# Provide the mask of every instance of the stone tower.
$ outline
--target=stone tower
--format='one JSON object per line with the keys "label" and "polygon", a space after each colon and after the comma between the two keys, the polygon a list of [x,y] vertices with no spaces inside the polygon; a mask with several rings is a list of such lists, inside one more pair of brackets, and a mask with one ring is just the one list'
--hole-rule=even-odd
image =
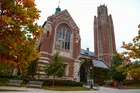
{"label": "stone tower", "polygon": [[111,14],[109,15],[108,16],[108,11],[107,6],[103,5],[100,5],[97,10],[97,16],[98,17],[94,16],[94,44],[95,56],[98,58],[96,59],[103,60],[109,65],[111,65],[111,58],[113,53],[116,52],[116,47],[115,40],[114,29],[113,22]]}

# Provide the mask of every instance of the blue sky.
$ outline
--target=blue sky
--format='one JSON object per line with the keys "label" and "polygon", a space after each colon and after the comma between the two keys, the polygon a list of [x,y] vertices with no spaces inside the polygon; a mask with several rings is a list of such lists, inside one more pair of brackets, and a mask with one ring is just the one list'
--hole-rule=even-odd
{"label": "blue sky", "polygon": [[[116,48],[118,52],[120,52],[124,50],[120,48],[122,44],[123,41],[127,43],[132,41],[132,40],[138,33],[138,24],[140,24],[140,0],[60,0],[60,6],[61,10],[67,9],[73,18],[77,25],[80,29],[81,41],[81,48],[86,49],[87,47],[90,48],[91,51],[94,51],[94,41],[93,24],[94,16],[97,15],[97,6],[104,4],[107,5],[108,9],[108,14],[111,14],[113,19],[115,35],[116,43]],[[41,16],[39,20],[36,22],[40,25],[42,25],[47,19],[47,17],[55,13],[55,9],[58,5],[59,0],[35,0],[35,2],[37,6],[38,9],[41,10],[40,16]]]}

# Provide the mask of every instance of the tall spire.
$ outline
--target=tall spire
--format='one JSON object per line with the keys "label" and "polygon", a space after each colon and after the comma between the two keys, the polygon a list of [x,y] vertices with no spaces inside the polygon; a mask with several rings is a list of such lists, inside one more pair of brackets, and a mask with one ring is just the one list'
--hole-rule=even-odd
{"label": "tall spire", "polygon": [[60,4],[60,0],[59,0],[58,5],[58,7],[56,9],[55,14],[59,13],[60,11],[61,13]]}
{"label": "tall spire", "polygon": [[59,8],[60,6],[60,0],[59,0],[58,5]]}

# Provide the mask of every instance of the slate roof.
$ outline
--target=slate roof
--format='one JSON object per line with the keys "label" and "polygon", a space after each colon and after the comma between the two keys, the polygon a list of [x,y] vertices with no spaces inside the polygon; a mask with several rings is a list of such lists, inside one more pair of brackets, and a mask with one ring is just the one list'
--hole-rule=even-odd
{"label": "slate roof", "polygon": [[92,60],[94,66],[96,67],[105,68],[109,68],[109,66],[102,60]]}
{"label": "slate roof", "polygon": [[81,55],[94,56],[94,52],[89,51],[82,49],[81,49],[80,53]]}

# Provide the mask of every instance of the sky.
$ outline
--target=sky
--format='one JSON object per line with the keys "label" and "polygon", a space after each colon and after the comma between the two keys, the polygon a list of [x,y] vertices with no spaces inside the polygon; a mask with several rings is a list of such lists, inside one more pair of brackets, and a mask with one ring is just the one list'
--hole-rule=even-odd
{"label": "sky", "polygon": [[[140,0],[60,0],[60,6],[60,7],[62,11],[66,9],[67,9],[80,30],[81,42],[81,48],[84,49],[88,48],[91,50],[89,51],[94,51],[94,33],[93,29],[94,25],[93,26],[94,16],[97,15],[97,7],[104,4],[107,5],[108,10],[108,14],[111,14],[113,19],[115,36],[116,44],[116,50],[119,52],[121,52],[125,49],[121,49],[122,43],[122,42],[126,42],[127,43],[132,42],[132,40],[137,34],[138,36],[138,26],[140,23]],[[44,25],[43,24],[47,19],[48,16],[50,16],[55,13],[55,9],[58,7],[59,1],[59,0],[35,0],[36,6],[41,11],[39,20],[36,22],[40,25]]]}

